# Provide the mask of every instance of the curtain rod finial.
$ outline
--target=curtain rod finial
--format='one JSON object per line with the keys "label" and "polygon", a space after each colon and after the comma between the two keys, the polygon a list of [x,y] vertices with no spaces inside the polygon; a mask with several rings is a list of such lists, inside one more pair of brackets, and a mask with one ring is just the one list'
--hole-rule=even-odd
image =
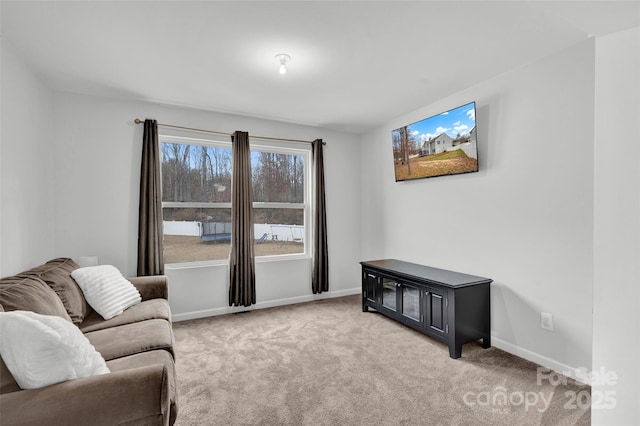
{"label": "curtain rod finial", "polygon": [[144,121],[137,118],[134,121],[135,124],[140,124],[144,123]]}

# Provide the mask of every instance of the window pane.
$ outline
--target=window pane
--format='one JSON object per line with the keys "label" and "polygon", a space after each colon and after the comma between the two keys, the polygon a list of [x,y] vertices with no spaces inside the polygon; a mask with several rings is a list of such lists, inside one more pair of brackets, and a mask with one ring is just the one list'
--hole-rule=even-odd
{"label": "window pane", "polygon": [[231,210],[227,208],[163,208],[164,224],[164,263],[177,263],[212,260],[227,259],[230,251],[231,217]]}
{"label": "window pane", "polygon": [[253,201],[258,202],[304,203],[304,159],[302,155],[286,154],[270,152],[252,151],[251,157],[252,159],[253,189]]}
{"label": "window pane", "polygon": [[231,202],[231,149],[212,146],[204,146],[164,142],[161,144],[162,150],[162,179],[163,201],[168,202]]}
{"label": "window pane", "polygon": [[304,209],[288,209],[254,208],[255,252],[255,256],[266,256],[288,254],[304,253]]}

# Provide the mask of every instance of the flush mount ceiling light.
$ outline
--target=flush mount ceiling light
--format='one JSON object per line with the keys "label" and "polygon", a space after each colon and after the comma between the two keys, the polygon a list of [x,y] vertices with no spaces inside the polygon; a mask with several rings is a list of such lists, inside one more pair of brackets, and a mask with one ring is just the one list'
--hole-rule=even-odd
{"label": "flush mount ceiling light", "polygon": [[291,58],[291,56],[287,54],[281,53],[275,55],[275,59],[279,60],[280,63],[279,72],[282,75],[286,74],[287,71],[286,64]]}

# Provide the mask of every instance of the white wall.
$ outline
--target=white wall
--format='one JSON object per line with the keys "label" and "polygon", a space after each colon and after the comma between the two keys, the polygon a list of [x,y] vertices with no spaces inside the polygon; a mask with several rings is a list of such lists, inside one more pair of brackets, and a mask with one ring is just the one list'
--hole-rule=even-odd
{"label": "white wall", "polygon": [[[319,137],[325,139],[325,173],[328,216],[330,269],[330,296],[359,292],[360,286],[360,205],[356,195],[360,190],[360,140],[357,136],[319,128],[147,103],[108,99],[63,93],[55,93],[55,174],[57,203],[55,221],[55,252],[65,256],[97,255],[101,263],[114,264],[129,276],[136,273],[138,190],[142,132],[142,126],[132,123],[135,118],[154,118],[163,123],[228,132],[243,130],[255,135],[312,140]],[[170,301],[176,320],[228,311],[228,274],[226,265],[192,268],[175,268],[167,271],[170,281]],[[258,307],[313,299],[311,289],[309,260],[258,263],[255,269]]]}
{"label": "white wall", "polygon": [[52,99],[49,90],[45,88],[39,79],[14,51],[5,39],[1,37],[1,93],[0,182],[0,276],[8,276],[48,260],[54,256],[54,236],[53,227],[55,202],[54,191],[55,185],[51,178],[54,166],[52,161],[54,137],[52,133]]}
{"label": "white wall", "polygon": [[[598,39],[596,43],[595,128],[595,185],[594,240],[593,372],[615,373],[618,380],[598,381],[592,387],[592,400],[603,402],[591,410],[593,425],[623,425],[640,424],[640,405],[638,400],[640,381],[640,318],[637,314],[640,301],[640,187],[638,128],[640,121],[640,27],[630,30]],[[611,410],[606,408],[612,395],[617,409]],[[616,145],[615,141],[630,141]]]}
{"label": "white wall", "polygon": [[[593,194],[594,41],[589,41],[498,77],[393,120],[363,137],[363,250],[365,258],[389,257],[492,278],[492,337],[494,345],[552,368],[562,370],[591,368]],[[391,142],[391,130],[475,100],[477,108],[479,172],[396,183],[394,177]],[[554,314],[555,332],[540,329],[540,311]]]}

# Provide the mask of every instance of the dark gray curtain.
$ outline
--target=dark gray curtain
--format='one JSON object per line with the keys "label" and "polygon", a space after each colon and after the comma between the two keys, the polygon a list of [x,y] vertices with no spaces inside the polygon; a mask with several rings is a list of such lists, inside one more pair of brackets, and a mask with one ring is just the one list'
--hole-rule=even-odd
{"label": "dark gray curtain", "polygon": [[230,275],[229,306],[249,306],[256,303],[255,286],[255,266],[253,244],[254,234],[252,196],[252,179],[249,140],[249,136],[247,132],[236,131],[232,136],[232,189]]}
{"label": "dark gray curtain", "polygon": [[160,167],[160,157],[157,124],[157,120],[145,119],[144,126],[140,184],[138,240],[138,259],[137,272],[138,276],[159,275],[164,274],[163,245],[162,198]]}
{"label": "dark gray curtain", "polygon": [[323,150],[323,143],[322,139],[317,139],[312,143],[314,179],[315,183],[313,222],[313,249],[312,290],[314,294],[329,290],[329,271],[327,241],[326,206],[325,199],[324,169]]}

